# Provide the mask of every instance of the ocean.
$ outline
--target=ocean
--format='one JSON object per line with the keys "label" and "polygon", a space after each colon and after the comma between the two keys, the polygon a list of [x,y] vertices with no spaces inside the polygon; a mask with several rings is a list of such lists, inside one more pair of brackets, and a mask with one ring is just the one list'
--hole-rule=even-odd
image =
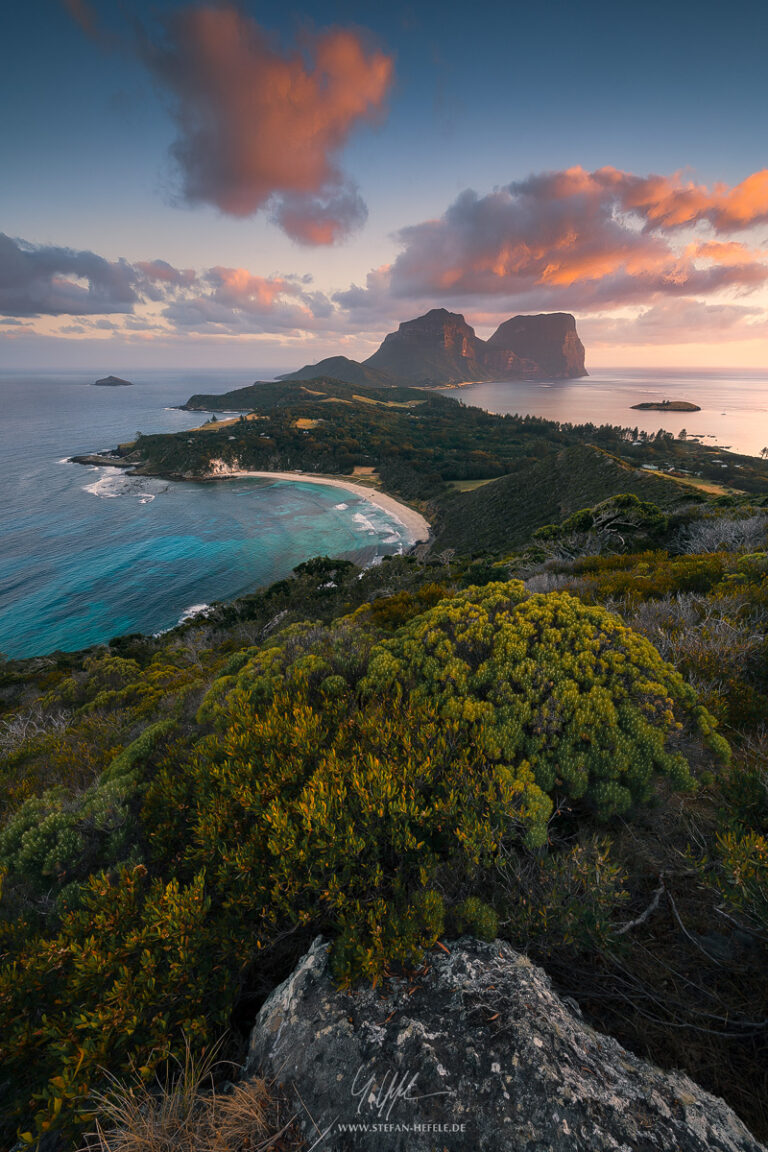
{"label": "ocean", "polygon": [[[405,530],[382,510],[339,490],[301,483],[230,480],[201,484],[126,477],[112,469],[68,464],[68,456],[110,448],[136,434],[180,430],[202,424],[205,415],[176,409],[194,392],[221,392],[272,376],[272,372],[131,372],[132,388],[91,388],[99,373],[0,373],[0,433],[2,544],[0,548],[0,652],[19,657],[80,648],[132,631],[159,632],[215,600],[227,600],[286,576],[296,564],[319,553],[343,556],[365,564],[403,548]],[[448,394],[491,411],[529,413],[560,421],[606,423],[700,435],[704,443],[754,455],[768,445],[768,372],[697,372],[602,369],[582,380],[545,384],[527,382],[475,384]],[[702,407],[699,413],[632,412],[634,402],[667,399],[691,400]]]}
{"label": "ocean", "polygon": [[288,575],[294,566],[315,555],[330,554],[365,564],[404,548],[405,529],[383,510],[338,489],[302,483],[243,480],[191,483],[129,477],[116,470],[67,463],[72,454],[108,449],[142,433],[173,431],[198,426],[206,416],[174,409],[195,392],[222,392],[264,377],[254,371],[210,374],[130,372],[134,387],[105,388],[89,386],[102,373],[0,373],[0,434],[2,543],[0,547],[0,653],[20,657],[85,647],[127,632],[161,632],[214,600],[227,600]]}
{"label": "ocean", "polygon": [[[445,391],[467,404],[481,407],[491,412],[541,416],[559,422],[610,424],[656,433],[661,427],[678,435],[684,428],[688,435],[700,436],[702,443],[749,455],[758,455],[768,444],[768,371],[628,369],[594,369],[585,379],[547,383],[521,381],[506,383],[480,383]],[[666,399],[691,401],[701,408],[700,412],[633,411],[632,405],[646,401],[659,402]]]}

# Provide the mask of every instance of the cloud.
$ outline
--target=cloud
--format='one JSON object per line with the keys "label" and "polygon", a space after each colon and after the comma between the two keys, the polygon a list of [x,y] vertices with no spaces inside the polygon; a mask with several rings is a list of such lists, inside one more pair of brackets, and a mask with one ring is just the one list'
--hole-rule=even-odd
{"label": "cloud", "polygon": [[276,200],[271,219],[293,239],[307,245],[328,245],[343,239],[348,232],[363,224],[367,218],[367,208],[357,189],[351,185],[346,185],[322,195],[315,196],[298,193],[287,193]]}
{"label": "cloud", "polygon": [[111,262],[91,252],[44,245],[35,245],[0,234],[0,313],[11,316],[64,315],[78,316],[130,312],[140,297],[137,287],[139,279],[136,269],[123,260]]}
{"label": "cloud", "polygon": [[339,155],[355,125],[379,116],[392,79],[392,58],[365,45],[359,33],[341,28],[304,36],[300,50],[285,54],[253,19],[229,5],[217,7],[194,7],[172,13],[165,22],[165,41],[152,44],[145,36],[142,52],[155,77],[172,94],[178,137],[171,151],[181,170],[183,195],[190,204],[210,203],[226,214],[244,218],[266,208],[275,222],[300,244],[326,244],[339,240],[366,218],[361,196],[339,168]]}
{"label": "cloud", "polygon": [[164,309],[163,317],[180,330],[203,332],[256,333],[280,331],[305,331],[328,326],[328,320],[336,314],[333,304],[324,293],[307,290],[306,278],[273,276],[269,277],[255,276],[246,269],[217,266],[206,271],[197,278],[196,291],[181,294]]}
{"label": "cloud", "polygon": [[721,183],[709,190],[706,186],[683,180],[679,172],[670,177],[655,175],[640,177],[607,166],[591,174],[577,168],[562,174],[615,191],[625,210],[635,213],[645,219],[647,228],[671,230],[706,221],[717,231],[731,231],[743,229],[768,221],[768,169],[755,172],[733,188]]}
{"label": "cloud", "polygon": [[99,24],[97,15],[95,11],[86,0],[61,0],[64,7],[72,18],[89,38],[100,44],[105,44],[105,38]]}
{"label": "cloud", "polygon": [[[14,317],[60,316],[73,318],[73,323],[58,330],[68,334],[122,330],[147,331],[153,328],[167,336],[175,327],[184,332],[207,331],[242,333],[325,330],[345,324],[344,314],[325,293],[314,289],[311,276],[282,275],[258,276],[245,269],[217,266],[200,271],[177,268],[162,259],[129,263],[123,259],[111,263],[95,253],[50,246],[38,246],[0,234],[0,315],[9,326],[17,323]],[[124,314],[119,327],[107,318],[108,314]],[[133,315],[135,306],[147,305],[137,317]]]}
{"label": "cloud", "polygon": [[180,270],[160,259],[147,262],[137,262],[135,266],[149,282],[159,282],[161,285],[182,288],[188,287],[194,284],[196,280],[196,273],[191,269]]}
{"label": "cloud", "polygon": [[589,318],[580,322],[580,332],[589,344],[630,345],[665,345],[686,343],[707,344],[721,344],[726,342],[765,339],[768,334],[768,313],[762,308],[733,304],[709,304],[693,298],[681,298],[656,302],[632,318],[600,317]]}
{"label": "cloud", "polygon": [[[748,291],[768,281],[766,254],[736,240],[720,240],[721,235],[768,219],[768,173],[756,173],[732,189],[719,185],[712,193],[697,185],[683,185],[678,177],[639,177],[608,167],[592,173],[575,168],[531,176],[482,196],[469,189],[461,193],[441,218],[402,228],[396,236],[403,248],[389,270],[380,270],[370,292],[381,297],[383,276],[388,278],[388,291],[396,298],[440,298],[482,307],[503,296],[507,308],[595,310],[648,301],[657,294],[692,296],[732,288]],[[341,301],[363,308],[363,289],[353,289],[357,298],[344,294]]]}

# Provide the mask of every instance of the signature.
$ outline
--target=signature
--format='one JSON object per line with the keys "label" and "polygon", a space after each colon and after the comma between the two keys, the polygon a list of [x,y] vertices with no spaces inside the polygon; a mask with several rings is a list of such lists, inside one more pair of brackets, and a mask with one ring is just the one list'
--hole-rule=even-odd
{"label": "signature", "polygon": [[449,1089],[418,1095],[414,1093],[419,1073],[407,1071],[400,1073],[393,1070],[386,1071],[378,1085],[376,1073],[366,1076],[366,1065],[361,1065],[355,1075],[351,1088],[351,1095],[359,1100],[356,1112],[359,1116],[366,1105],[382,1119],[388,1120],[396,1103],[402,1101],[411,1103],[437,1096],[451,1095]]}

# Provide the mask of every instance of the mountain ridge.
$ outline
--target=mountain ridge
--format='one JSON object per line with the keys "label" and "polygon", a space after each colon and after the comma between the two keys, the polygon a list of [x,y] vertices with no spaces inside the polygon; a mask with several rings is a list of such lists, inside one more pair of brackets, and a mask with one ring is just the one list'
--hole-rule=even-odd
{"label": "mountain ridge", "polygon": [[584,364],[585,350],[576,330],[575,318],[569,313],[549,313],[515,316],[502,323],[487,342],[479,338],[462,314],[437,307],[414,319],[401,322],[397,330],[387,334],[376,352],[360,363],[343,356],[332,357],[281,376],[280,380],[309,379],[319,374],[330,374],[347,383],[407,384],[424,387],[436,387],[473,381],[501,381],[513,379],[573,379],[588,375]]}

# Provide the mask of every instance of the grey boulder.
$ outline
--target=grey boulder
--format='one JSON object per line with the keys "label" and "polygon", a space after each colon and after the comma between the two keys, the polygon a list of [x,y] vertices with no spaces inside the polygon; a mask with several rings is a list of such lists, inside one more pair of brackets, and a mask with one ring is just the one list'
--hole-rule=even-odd
{"label": "grey boulder", "polygon": [[318,938],[290,977],[276,989],[262,1007],[252,1033],[247,1069],[285,1086],[309,1143],[320,1152],[469,1150],[487,1152],[766,1152],[731,1109],[679,1072],[666,1073],[622,1048],[615,1040],[592,1029],[554,993],[547,975],[504,942],[484,943],[462,937],[445,952],[433,951],[417,974],[347,991],[337,989],[329,971],[328,947]]}

